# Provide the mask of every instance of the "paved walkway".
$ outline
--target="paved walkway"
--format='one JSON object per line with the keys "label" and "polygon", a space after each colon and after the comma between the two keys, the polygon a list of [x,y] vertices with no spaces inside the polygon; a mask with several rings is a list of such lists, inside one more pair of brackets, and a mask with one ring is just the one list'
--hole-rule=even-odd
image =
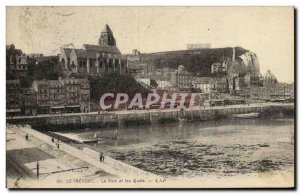
{"label": "paved walkway", "polygon": [[[82,150],[71,146],[65,143],[61,142],[60,143],[59,150],[63,151],[74,157],[79,158],[84,161],[107,172],[107,173],[120,177],[124,177],[124,176],[128,177],[128,175],[131,175],[136,177],[139,176],[157,177],[158,176],[141,170],[131,166],[124,163],[111,158],[107,156],[105,156],[105,162],[99,162],[99,153],[89,149],[84,149]],[[39,139],[45,143],[47,143],[56,149],[56,144],[53,144],[50,137],[49,136],[37,131],[30,128],[30,126],[28,126],[26,127],[19,128],[26,133],[31,135]]]}
{"label": "paved walkway", "polygon": [[[22,187],[26,187],[30,186],[28,179],[36,179],[36,171],[37,161],[39,161],[39,173],[40,171],[39,181],[46,182],[49,180],[57,180],[63,178],[90,178],[113,177],[114,176],[102,170],[97,167],[71,155],[57,148],[55,143],[49,144],[29,134],[29,138],[27,142],[25,139],[26,132],[19,128],[15,127],[7,127],[7,158],[9,158],[8,162],[15,164],[13,165],[8,165],[7,184],[8,188],[21,186]],[[16,166],[28,169],[32,172],[30,176],[23,174],[13,172],[12,166]]]}
{"label": "paved walkway", "polygon": [[[91,178],[95,179],[103,177],[116,177],[123,178],[128,177],[158,178],[159,176],[149,173],[129,165],[106,156],[104,162],[99,162],[99,153],[96,152],[87,148],[82,149],[75,148],[65,143],[56,140],[52,143],[52,138],[27,126],[21,128],[11,125],[7,126],[7,152],[11,157],[12,161],[19,165],[31,170],[36,178],[37,161],[39,161],[40,180],[46,181],[49,180],[54,180],[70,178]],[[13,187],[18,178],[17,176],[9,176],[10,178],[8,182],[9,187]],[[24,140],[27,133],[29,136],[28,141]],[[59,150],[57,146],[59,142]]]}

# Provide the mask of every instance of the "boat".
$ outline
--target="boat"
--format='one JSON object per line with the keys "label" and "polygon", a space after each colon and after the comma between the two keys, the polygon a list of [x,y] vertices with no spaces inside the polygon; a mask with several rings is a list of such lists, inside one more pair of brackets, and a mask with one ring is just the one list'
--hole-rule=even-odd
{"label": "boat", "polygon": [[103,141],[103,138],[99,138],[95,139],[83,140],[82,143],[96,143],[100,141]]}
{"label": "boat", "polygon": [[239,114],[235,114],[231,116],[234,118],[249,119],[254,118],[258,118],[260,115],[260,113],[254,112],[253,113],[249,113]]}
{"label": "boat", "polygon": [[178,117],[178,121],[183,122],[188,122],[190,120],[187,119]]}
{"label": "boat", "polygon": [[82,143],[96,143],[100,141],[103,141],[103,137],[102,137],[101,133],[98,133],[96,132],[93,137],[92,139],[84,140],[83,139]]}

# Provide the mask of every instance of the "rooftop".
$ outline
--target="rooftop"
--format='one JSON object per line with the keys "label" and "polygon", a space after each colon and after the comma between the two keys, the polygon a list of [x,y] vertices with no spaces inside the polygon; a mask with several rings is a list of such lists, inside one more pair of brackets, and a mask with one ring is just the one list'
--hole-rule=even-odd
{"label": "rooftop", "polygon": [[103,52],[117,54],[121,54],[119,50],[116,46],[112,46],[98,45],[85,44],[83,45],[86,50],[89,51]]}

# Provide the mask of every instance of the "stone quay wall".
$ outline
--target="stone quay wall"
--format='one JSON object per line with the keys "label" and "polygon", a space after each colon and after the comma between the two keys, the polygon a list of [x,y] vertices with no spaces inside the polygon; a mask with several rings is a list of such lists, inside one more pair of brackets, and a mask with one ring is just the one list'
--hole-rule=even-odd
{"label": "stone quay wall", "polygon": [[209,107],[204,109],[192,110],[181,110],[177,109],[169,110],[152,110],[148,111],[144,110],[132,111],[119,111],[108,113],[103,113],[73,114],[53,115],[45,116],[41,115],[36,117],[33,116],[29,117],[19,117],[7,118],[7,123],[14,124],[28,124],[34,127],[39,126],[48,130],[55,130],[64,129],[64,127],[68,126],[68,128],[85,128],[118,127],[152,124],[174,122],[178,122],[179,117],[185,120],[192,121],[211,120],[209,119],[227,118],[234,114],[240,114],[256,112],[261,113],[262,116],[267,116],[275,113],[288,114],[294,114],[294,104],[259,104],[257,105],[239,105],[216,107]]}

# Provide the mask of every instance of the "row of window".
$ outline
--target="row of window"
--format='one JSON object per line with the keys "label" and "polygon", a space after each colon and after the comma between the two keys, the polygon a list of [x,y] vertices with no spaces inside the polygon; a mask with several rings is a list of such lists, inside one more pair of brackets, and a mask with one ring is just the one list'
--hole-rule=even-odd
{"label": "row of window", "polygon": [[[107,63],[101,62],[99,64],[99,68],[104,68],[102,67],[108,68],[106,67],[111,68],[113,68],[113,64],[111,60],[108,64],[108,65],[107,67]],[[86,66],[86,62],[82,61],[79,61],[79,67],[81,67],[81,68]],[[97,67],[93,64],[95,63],[90,63],[90,68]],[[115,68],[118,68],[119,67],[119,63],[115,63]],[[125,67],[125,63],[121,63],[121,68],[124,68]]]}

